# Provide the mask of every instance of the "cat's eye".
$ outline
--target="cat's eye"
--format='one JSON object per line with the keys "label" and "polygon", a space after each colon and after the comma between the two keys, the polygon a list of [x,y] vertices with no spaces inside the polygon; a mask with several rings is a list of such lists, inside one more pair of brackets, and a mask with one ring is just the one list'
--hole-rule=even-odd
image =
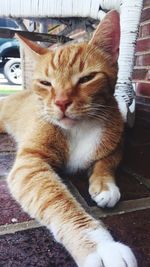
{"label": "cat's eye", "polygon": [[95,76],[95,74],[91,74],[80,78],[78,82],[80,84],[86,83],[93,79]]}
{"label": "cat's eye", "polygon": [[45,86],[51,86],[51,83],[47,81],[43,80],[41,80],[40,83]]}

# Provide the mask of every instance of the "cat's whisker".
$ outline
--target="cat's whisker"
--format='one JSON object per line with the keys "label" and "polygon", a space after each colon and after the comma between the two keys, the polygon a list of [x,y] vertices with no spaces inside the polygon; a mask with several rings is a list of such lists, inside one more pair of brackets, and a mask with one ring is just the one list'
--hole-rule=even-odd
{"label": "cat's whisker", "polygon": [[108,120],[108,113],[106,117],[106,114],[98,114],[92,113],[88,113],[87,116],[95,119],[100,119],[104,121]]}
{"label": "cat's whisker", "polygon": [[95,107],[96,108],[100,107],[101,108],[106,108],[117,109],[117,106],[113,106],[100,104],[95,104],[95,103],[91,105],[93,109]]}
{"label": "cat's whisker", "polygon": [[111,110],[109,110],[97,108],[90,108],[86,111],[89,112],[94,112],[95,114],[104,113],[108,114],[113,111]]}
{"label": "cat's whisker", "polygon": [[109,112],[106,110],[101,109],[103,110],[99,109],[101,108],[95,108],[91,107],[89,108],[83,108],[79,110],[72,111],[70,115],[74,117],[75,115],[75,117],[77,116],[78,118],[83,116],[87,116],[89,113],[93,115],[94,116],[101,116],[102,118],[102,115],[108,117],[108,113],[109,115],[110,113],[111,112],[107,113]]}

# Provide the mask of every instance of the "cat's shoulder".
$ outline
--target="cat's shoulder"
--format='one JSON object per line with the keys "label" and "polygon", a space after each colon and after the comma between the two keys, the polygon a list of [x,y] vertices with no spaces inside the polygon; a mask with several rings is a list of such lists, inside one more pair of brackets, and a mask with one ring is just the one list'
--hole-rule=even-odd
{"label": "cat's shoulder", "polygon": [[25,89],[21,90],[10,95],[4,98],[3,99],[4,102],[13,101],[18,101],[18,104],[21,100],[21,102],[29,98],[33,98],[33,92],[30,90],[23,90]]}

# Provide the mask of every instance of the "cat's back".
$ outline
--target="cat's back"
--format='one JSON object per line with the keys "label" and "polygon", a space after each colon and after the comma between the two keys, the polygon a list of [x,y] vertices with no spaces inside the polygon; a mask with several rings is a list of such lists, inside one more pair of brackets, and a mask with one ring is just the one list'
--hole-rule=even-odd
{"label": "cat's back", "polygon": [[17,92],[14,94],[4,97],[0,99],[0,115],[1,113],[1,116],[4,111],[6,114],[6,108],[8,108],[8,110],[7,111],[10,112],[14,110],[19,110],[20,107],[24,105],[25,102],[31,98],[32,98],[32,92],[28,90],[24,90]]}
{"label": "cat's back", "polygon": [[24,130],[28,128],[30,122],[31,125],[31,122],[35,121],[36,112],[37,108],[37,100],[33,93],[29,90],[23,90],[0,100],[0,121],[4,124],[6,132],[7,132],[13,135],[18,132],[19,132],[20,136]]}
{"label": "cat's back", "polygon": [[28,118],[29,113],[31,118],[32,114],[34,114],[33,110],[37,109],[37,100],[33,93],[29,90],[24,90],[4,98],[1,100],[0,101],[0,118],[1,118],[6,121],[14,121],[22,119],[20,118],[24,119]]}

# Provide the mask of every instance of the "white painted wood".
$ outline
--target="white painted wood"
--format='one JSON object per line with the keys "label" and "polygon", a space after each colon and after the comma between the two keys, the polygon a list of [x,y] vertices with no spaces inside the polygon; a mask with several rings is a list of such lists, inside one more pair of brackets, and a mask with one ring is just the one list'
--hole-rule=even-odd
{"label": "white painted wood", "polygon": [[104,8],[108,10],[113,9],[111,8],[119,9],[120,5],[120,0],[65,0],[12,0],[0,0],[0,16],[4,16],[21,17],[42,17],[47,16],[52,18],[55,17],[91,17],[97,19],[99,18],[99,11],[100,5],[102,9]]}
{"label": "white painted wood", "polygon": [[118,78],[116,88],[115,94],[119,104],[120,109],[122,112],[124,120],[128,120],[128,125],[132,126],[134,122],[135,102],[135,97],[133,88],[132,83],[132,77],[134,62],[134,58],[136,42],[137,37],[138,33],[138,28],[140,20],[141,12],[143,4],[143,0],[123,0],[120,9],[121,34],[120,47],[120,54],[118,62],[119,66]]}
{"label": "white painted wood", "polygon": [[[135,48],[141,12],[143,4],[143,0],[105,0],[101,0],[101,8],[105,10],[115,9],[120,12],[121,35],[120,46],[120,53],[118,63],[119,67],[118,78],[116,86],[115,95],[119,105],[120,110],[122,114],[124,121],[128,121],[129,126],[133,126],[134,122],[135,112],[135,95],[134,90],[132,84],[132,77],[134,60]],[[105,15],[103,11],[99,11],[99,19],[103,19]]]}
{"label": "white painted wood", "polygon": [[14,17],[41,17],[45,16],[52,17],[60,17],[81,16],[85,17],[89,16],[97,18],[96,17],[98,12],[99,4],[99,0],[86,0],[86,4],[84,0],[38,0],[12,0],[4,0],[6,1],[0,0],[0,16],[8,16],[10,15]]}
{"label": "white painted wood", "polygon": [[106,10],[110,10],[114,9],[118,11],[119,12],[120,11],[120,7],[122,3],[124,0],[100,0],[99,3],[100,1],[100,5],[102,9]]}

